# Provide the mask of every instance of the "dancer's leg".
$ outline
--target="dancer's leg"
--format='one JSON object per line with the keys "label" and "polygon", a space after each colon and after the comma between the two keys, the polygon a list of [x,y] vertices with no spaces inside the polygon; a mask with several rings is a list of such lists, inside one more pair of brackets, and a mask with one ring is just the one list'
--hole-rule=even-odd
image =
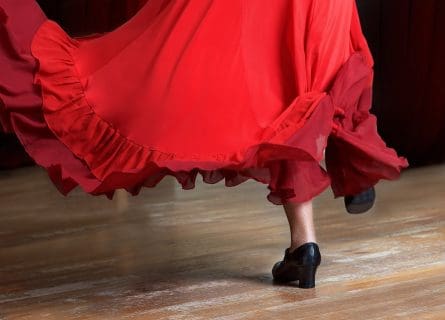
{"label": "dancer's leg", "polygon": [[291,252],[295,249],[304,244],[308,242],[316,242],[316,238],[314,225],[313,218],[313,211],[312,200],[302,203],[285,203],[283,206],[289,223],[291,239],[290,246],[290,250]]}
{"label": "dancer's leg", "polygon": [[303,203],[299,203],[285,202],[283,206],[289,222],[291,237],[291,246],[286,250],[284,259],[276,263],[272,270],[273,279],[280,282],[288,282],[298,280],[298,286],[301,288],[313,288],[315,285],[315,277],[316,271],[321,261],[321,257],[319,249],[316,243],[315,232],[313,218],[312,201],[308,201]]}

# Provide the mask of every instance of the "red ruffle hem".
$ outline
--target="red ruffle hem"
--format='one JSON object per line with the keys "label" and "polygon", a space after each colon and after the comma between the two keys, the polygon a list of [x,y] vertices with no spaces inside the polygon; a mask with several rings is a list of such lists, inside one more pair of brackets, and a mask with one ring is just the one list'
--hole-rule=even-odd
{"label": "red ruffle hem", "polygon": [[[361,32],[354,1],[280,1],[266,6],[260,1],[184,1],[150,0],[133,19],[113,32],[95,39],[72,39],[55,23],[44,20],[41,13],[31,4],[21,12],[4,5],[6,0],[0,0],[0,6],[11,19],[2,19],[0,39],[0,60],[8,65],[6,75],[0,75],[0,100],[2,104],[2,125],[16,133],[32,158],[46,169],[58,189],[65,194],[78,185],[91,194],[112,197],[114,190],[122,188],[135,195],[144,187],[154,187],[167,175],[174,176],[184,189],[193,189],[199,173],[207,184],[224,180],[226,186],[236,186],[250,178],[267,185],[270,191],[267,197],[274,204],[308,201],[331,185],[336,196],[358,193],[384,179],[396,179],[408,162],[386,146],[378,134],[375,117],[369,112],[371,104],[372,59]],[[31,35],[19,40],[16,35],[24,11],[37,17],[26,31]],[[17,103],[15,96],[24,99],[23,92],[29,99]],[[320,164],[325,153],[326,171]],[[32,85],[33,74],[37,87]]]}

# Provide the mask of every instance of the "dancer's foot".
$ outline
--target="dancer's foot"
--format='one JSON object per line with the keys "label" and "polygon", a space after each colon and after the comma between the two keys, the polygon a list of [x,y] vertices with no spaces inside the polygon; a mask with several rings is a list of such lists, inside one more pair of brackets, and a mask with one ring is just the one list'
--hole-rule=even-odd
{"label": "dancer's foot", "polygon": [[289,282],[298,280],[298,286],[301,288],[311,288],[315,287],[315,277],[316,271],[321,261],[321,257],[318,245],[312,241],[304,244],[291,252],[289,247],[285,251],[285,255],[283,260],[278,262],[273,266],[272,273],[275,282]]}
{"label": "dancer's foot", "polygon": [[351,214],[357,214],[364,213],[371,209],[375,202],[376,195],[374,187],[372,187],[358,194],[350,196],[345,196],[344,201],[347,212]]}

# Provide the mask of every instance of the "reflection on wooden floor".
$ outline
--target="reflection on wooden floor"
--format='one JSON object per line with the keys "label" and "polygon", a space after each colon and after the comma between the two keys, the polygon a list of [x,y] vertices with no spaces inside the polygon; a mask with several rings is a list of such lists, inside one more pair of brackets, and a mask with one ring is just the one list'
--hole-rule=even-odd
{"label": "reflection on wooden floor", "polygon": [[234,188],[225,188],[223,184],[209,185],[198,184],[195,190],[182,191],[172,179],[165,180],[155,189],[147,189],[138,197],[127,197],[121,193],[112,201],[75,192],[67,198],[60,196],[40,169],[30,168],[0,173],[0,319],[221,319],[445,319],[445,165],[407,171],[400,181],[378,184],[378,203],[371,213],[354,217],[345,213],[341,199],[333,200],[330,190],[319,197],[315,204],[318,239],[322,252],[322,260],[315,289],[305,290],[292,286],[272,285],[270,270],[274,262],[280,259],[288,243],[288,227],[281,207],[265,201],[266,187],[251,181]]}

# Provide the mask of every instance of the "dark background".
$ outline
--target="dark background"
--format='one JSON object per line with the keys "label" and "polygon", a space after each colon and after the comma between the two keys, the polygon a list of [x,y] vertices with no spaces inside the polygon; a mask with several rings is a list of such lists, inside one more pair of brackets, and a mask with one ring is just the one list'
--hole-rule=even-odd
{"label": "dark background", "polygon": [[73,35],[82,35],[92,33],[99,33],[109,31],[120,25],[130,18],[148,0],[37,0],[37,1],[49,18],[56,21],[63,26],[65,30]]}
{"label": "dark background", "polygon": [[375,58],[375,74],[373,111],[378,117],[379,131],[387,143],[409,159],[411,166],[431,164],[445,161],[445,1],[441,0],[357,0],[363,29]]}
{"label": "dark background", "polygon": [[[399,154],[408,158],[412,166],[421,166],[445,161],[445,7],[445,0],[357,0],[363,29],[375,58],[375,75],[373,111],[378,117],[379,132],[388,145],[396,149]],[[145,0],[40,0],[39,3],[49,18],[58,21],[70,34],[79,35],[109,31],[123,23],[136,13]],[[13,139],[0,137],[0,166],[13,167],[31,162]]]}

